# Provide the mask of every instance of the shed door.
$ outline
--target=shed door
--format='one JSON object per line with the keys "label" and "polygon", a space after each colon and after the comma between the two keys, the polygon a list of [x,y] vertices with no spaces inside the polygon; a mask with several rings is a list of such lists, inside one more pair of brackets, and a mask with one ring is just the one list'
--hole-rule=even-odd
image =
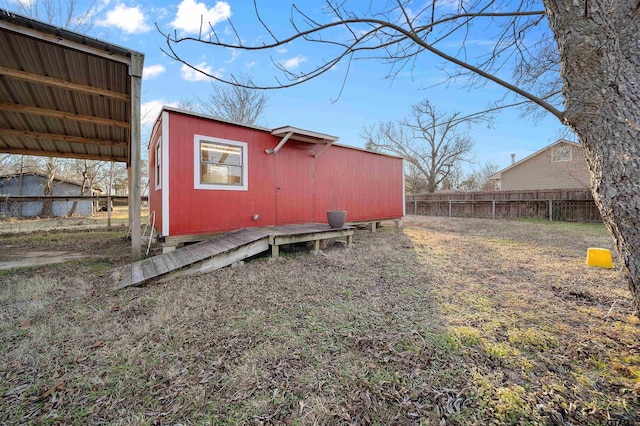
{"label": "shed door", "polygon": [[314,209],[314,164],[310,149],[311,144],[289,141],[276,155],[276,225],[282,225],[300,223],[309,223],[314,221],[313,213]]}

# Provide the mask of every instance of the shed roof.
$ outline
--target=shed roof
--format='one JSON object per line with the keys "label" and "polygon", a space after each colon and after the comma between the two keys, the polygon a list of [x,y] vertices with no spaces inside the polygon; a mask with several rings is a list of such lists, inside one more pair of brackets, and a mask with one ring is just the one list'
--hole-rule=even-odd
{"label": "shed roof", "polygon": [[516,162],[488,177],[489,180],[494,180],[496,181],[501,179],[501,174],[507,171],[517,167],[525,162],[526,162],[540,154],[544,153],[549,149],[557,145],[562,144],[569,144],[575,146],[581,146],[578,143],[562,139],[561,139],[549,145],[548,145],[543,148],[524,158]]}
{"label": "shed roof", "polygon": [[0,152],[8,153],[130,162],[132,101],[131,76],[141,72],[143,55],[135,51],[25,17],[0,9]]}
{"label": "shed roof", "polygon": [[168,111],[198,117],[204,119],[262,131],[268,132],[277,137],[283,137],[289,132],[293,133],[291,137],[292,140],[314,143],[328,144],[350,149],[401,159],[402,157],[392,154],[368,150],[364,148],[356,147],[348,145],[335,143],[339,138],[335,136],[303,129],[291,126],[283,126],[272,129],[256,125],[251,125],[224,119],[196,112],[184,110],[182,109],[164,105],[155,122],[157,124],[162,116],[162,111]]}
{"label": "shed roof", "polygon": [[[81,186],[81,182],[69,179],[58,177],[54,177],[53,180],[60,182],[68,183],[77,186]],[[33,176],[40,177],[47,180],[48,176],[45,174],[40,172],[24,172],[21,176]],[[0,175],[0,180],[8,180],[16,178],[20,178],[18,173],[8,173]]]}

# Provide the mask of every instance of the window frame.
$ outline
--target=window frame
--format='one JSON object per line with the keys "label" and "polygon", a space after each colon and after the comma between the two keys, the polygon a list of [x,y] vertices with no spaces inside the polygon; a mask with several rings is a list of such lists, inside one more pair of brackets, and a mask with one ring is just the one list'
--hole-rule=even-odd
{"label": "window frame", "polygon": [[[248,144],[245,142],[195,134],[194,137],[194,165],[193,169],[194,173],[194,189],[213,190],[238,191],[248,191]],[[218,144],[242,148],[242,163],[241,167],[242,171],[241,175],[242,181],[242,185],[230,185],[206,183],[202,183],[201,178],[201,146],[203,142],[208,143]]]}
{"label": "window frame", "polygon": [[[551,161],[554,162],[571,162],[572,160],[572,147],[568,146],[558,146],[553,148],[552,147],[551,157]],[[565,151],[568,154],[567,157],[561,157],[557,155],[556,154],[556,153],[561,151],[561,150]]]}
{"label": "window frame", "polygon": [[156,139],[155,152],[155,190],[159,190],[162,189],[162,149],[161,138]]}

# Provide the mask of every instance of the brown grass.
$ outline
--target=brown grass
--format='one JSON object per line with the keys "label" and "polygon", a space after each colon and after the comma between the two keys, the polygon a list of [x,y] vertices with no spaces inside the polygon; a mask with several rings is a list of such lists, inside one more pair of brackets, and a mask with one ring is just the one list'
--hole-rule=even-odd
{"label": "brown grass", "polygon": [[[46,218],[24,218],[20,219],[15,217],[4,218],[0,218],[0,233],[5,234],[22,233],[42,231],[59,230],[98,229],[106,227],[108,222],[108,213],[100,211],[91,216],[58,217]],[[128,206],[116,206],[112,211],[111,225],[114,227],[128,226]],[[148,222],[148,207],[143,207],[141,212],[142,224]]]}
{"label": "brown grass", "polygon": [[[259,257],[243,267],[110,294],[109,269],[126,261],[128,247],[123,232],[94,232],[83,238],[84,248],[101,252],[102,258],[0,274],[0,366],[0,423],[141,424],[333,424],[337,423],[416,424],[632,424],[640,422],[640,322],[632,315],[631,300],[618,271],[586,267],[584,260],[587,246],[611,247],[611,240],[600,225],[408,217],[403,230],[357,231],[350,251],[335,245],[319,257],[295,251],[274,262]],[[50,233],[38,242],[40,249],[49,244],[74,250],[80,238],[75,233]],[[13,248],[35,243],[31,235],[9,240]]]}

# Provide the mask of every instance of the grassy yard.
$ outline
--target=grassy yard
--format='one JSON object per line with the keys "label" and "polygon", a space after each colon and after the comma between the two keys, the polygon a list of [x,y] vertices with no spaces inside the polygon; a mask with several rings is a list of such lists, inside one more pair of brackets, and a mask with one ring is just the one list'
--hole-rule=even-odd
{"label": "grassy yard", "polygon": [[461,425],[473,424],[630,425],[640,423],[640,321],[632,313],[631,298],[618,269],[588,268],[584,263],[587,246],[611,248],[611,240],[601,225],[418,217],[408,217],[402,230],[385,227],[378,232],[356,231],[353,249],[330,248],[318,257],[296,250],[275,261],[259,257],[240,267],[111,294],[109,271],[127,261],[129,243],[123,238],[126,231],[56,232],[0,237],[0,250],[23,248],[85,250],[95,257],[51,266],[0,272],[0,423],[71,424],[394,424]]}
{"label": "grassy yard", "polygon": [[[50,218],[27,218],[23,219],[11,218],[0,220],[0,234],[5,233],[23,233],[36,231],[86,229],[95,229],[107,227],[108,221],[108,216],[107,212],[98,212],[91,216],[58,217]],[[111,222],[112,226],[128,226],[128,206],[115,206],[112,212]],[[148,222],[148,207],[143,207],[141,213],[141,219],[143,224]]]}

